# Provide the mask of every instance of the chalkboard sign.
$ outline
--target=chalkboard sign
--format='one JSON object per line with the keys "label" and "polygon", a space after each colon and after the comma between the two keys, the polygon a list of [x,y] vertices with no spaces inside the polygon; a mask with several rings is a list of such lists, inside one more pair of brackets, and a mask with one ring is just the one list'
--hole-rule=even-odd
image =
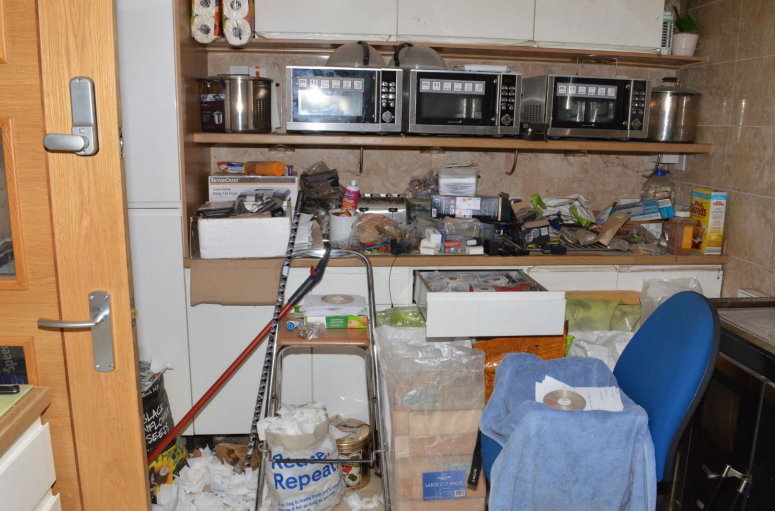
{"label": "chalkboard sign", "polygon": [[0,384],[29,384],[26,353],[23,346],[0,346]]}

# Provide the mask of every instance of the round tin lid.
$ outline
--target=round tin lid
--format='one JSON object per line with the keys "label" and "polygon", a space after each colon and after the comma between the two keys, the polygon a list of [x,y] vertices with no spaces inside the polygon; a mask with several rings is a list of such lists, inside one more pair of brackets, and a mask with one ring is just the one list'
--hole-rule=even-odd
{"label": "round tin lid", "polygon": [[336,440],[338,447],[353,447],[364,443],[368,440],[370,433],[370,428],[369,424],[354,418],[340,418],[337,420],[332,421],[333,426],[348,434]]}

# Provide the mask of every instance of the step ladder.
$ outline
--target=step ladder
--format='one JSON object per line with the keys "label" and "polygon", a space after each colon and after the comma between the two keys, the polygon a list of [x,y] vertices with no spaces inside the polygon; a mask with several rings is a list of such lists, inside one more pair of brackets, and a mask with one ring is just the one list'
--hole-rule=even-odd
{"label": "step ladder", "polygon": [[[364,265],[367,288],[367,329],[327,329],[317,338],[309,340],[299,337],[295,331],[279,328],[276,339],[276,347],[272,354],[271,369],[266,389],[262,417],[273,417],[282,404],[282,364],[285,356],[298,348],[328,348],[351,349],[364,359],[367,392],[369,423],[371,429],[372,447],[368,458],[363,460],[343,459],[339,460],[283,459],[284,462],[295,463],[363,464],[369,466],[381,479],[385,511],[390,509],[390,497],[387,470],[387,445],[385,441],[385,433],[386,429],[381,409],[383,400],[377,348],[375,344],[374,324],[376,319],[373,272],[371,263],[365,255],[355,251],[340,249],[331,249],[330,259],[351,258],[357,259]],[[272,455],[265,442],[260,442],[258,448],[260,459],[258,471],[258,486],[256,504],[257,511],[262,504],[264,480],[266,476],[266,464]],[[324,250],[305,250],[292,253],[292,259],[310,258],[319,259],[324,257]]]}

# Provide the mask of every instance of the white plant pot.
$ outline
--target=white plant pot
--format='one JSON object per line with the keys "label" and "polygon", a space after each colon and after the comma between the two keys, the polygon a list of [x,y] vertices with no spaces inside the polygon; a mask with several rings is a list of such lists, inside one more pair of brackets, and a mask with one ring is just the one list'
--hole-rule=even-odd
{"label": "white plant pot", "polygon": [[673,35],[673,46],[672,51],[673,55],[686,56],[693,56],[695,52],[699,35],[695,33],[677,33]]}

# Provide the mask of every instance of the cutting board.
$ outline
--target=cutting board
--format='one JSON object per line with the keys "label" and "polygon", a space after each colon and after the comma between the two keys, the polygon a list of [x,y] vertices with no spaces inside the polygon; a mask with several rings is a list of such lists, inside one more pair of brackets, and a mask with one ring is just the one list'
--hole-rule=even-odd
{"label": "cutting board", "polygon": [[15,404],[21,400],[23,396],[31,390],[32,385],[21,384],[19,393],[13,394],[6,394],[0,395],[0,418],[11,409]]}

